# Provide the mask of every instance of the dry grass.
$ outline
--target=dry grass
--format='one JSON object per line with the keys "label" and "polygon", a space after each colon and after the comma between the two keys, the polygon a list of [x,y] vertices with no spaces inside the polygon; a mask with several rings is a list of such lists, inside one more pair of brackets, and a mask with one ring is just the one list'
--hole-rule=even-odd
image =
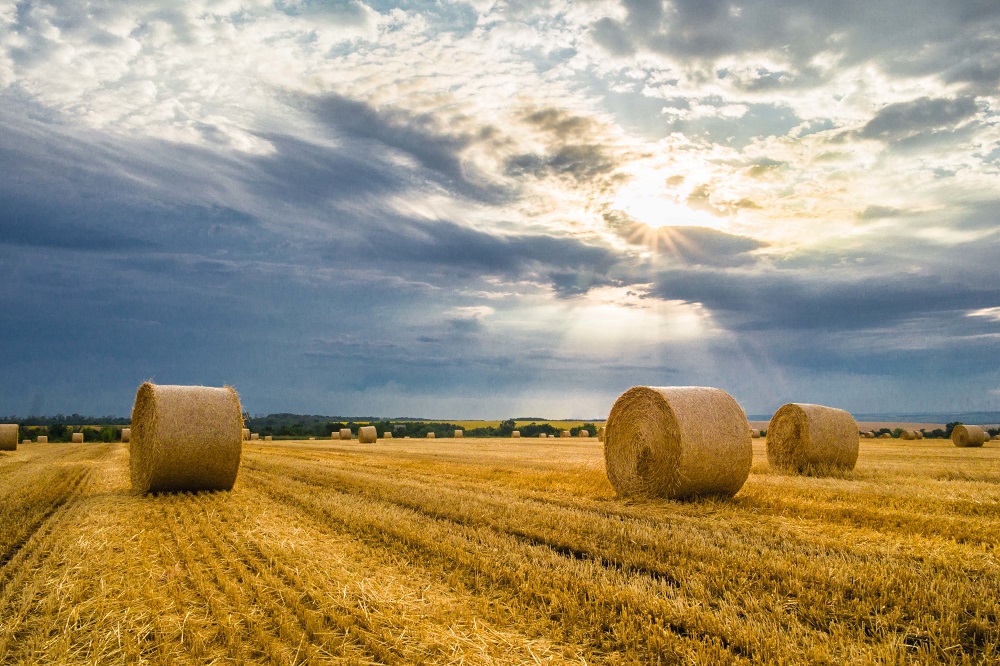
{"label": "dry grass", "polygon": [[763,442],[755,442],[753,471],[740,493],[728,500],[630,502],[617,499],[605,475],[599,442],[572,440],[397,440],[392,447],[333,441],[247,444],[240,480],[232,492],[142,496],[130,492],[127,447],[120,444],[38,444],[0,455],[0,663],[254,664],[821,663],[992,663],[1000,659],[1000,563],[1000,447],[958,450],[949,441],[865,441],[856,470],[822,479],[778,473],[767,466]]}

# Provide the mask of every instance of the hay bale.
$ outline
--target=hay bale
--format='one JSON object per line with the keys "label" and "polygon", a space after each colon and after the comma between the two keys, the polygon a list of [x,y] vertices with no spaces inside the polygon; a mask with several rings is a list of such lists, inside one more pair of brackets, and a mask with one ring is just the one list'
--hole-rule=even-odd
{"label": "hay bale", "polygon": [[71,434],[71,443],[84,443],[84,436],[82,432],[75,432]]}
{"label": "hay bale", "polygon": [[316,440],[316,437],[309,437],[310,442],[311,441]]}
{"label": "hay bale", "polygon": [[908,430],[904,429],[900,434],[900,439],[905,440],[913,440],[917,439],[916,433],[912,430]]}
{"label": "hay bale", "polygon": [[273,441],[273,437],[271,435],[267,435],[264,437],[264,441]]}
{"label": "hay bale", "polygon": [[0,450],[5,451],[14,451],[17,449],[18,437],[18,424],[0,424]]}
{"label": "hay bale", "polygon": [[389,439],[393,437],[393,435],[392,431],[385,431],[383,434],[383,439]]}
{"label": "hay bale", "polygon": [[842,469],[851,469],[855,467],[859,451],[858,427],[853,417],[846,411],[821,405],[790,403],[779,408],[770,421],[767,431],[766,447],[769,465],[801,472],[815,466],[826,466]]}
{"label": "hay bale", "polygon": [[546,438],[549,436],[545,433],[539,433],[537,437],[540,438]]}
{"label": "hay bale", "polygon": [[27,438],[24,438],[21,443],[23,445],[32,443],[31,442],[31,440]]}
{"label": "hay bale", "polygon": [[981,447],[986,440],[986,433],[980,426],[959,424],[955,426],[951,435],[951,439],[955,446],[960,448],[977,447]]}
{"label": "hay bale", "polygon": [[259,441],[259,434],[257,433],[251,433],[250,438],[251,441]]}
{"label": "hay bale", "polygon": [[599,428],[598,426],[598,431],[597,436],[599,440],[603,442],[605,437],[605,426],[600,426]]}
{"label": "hay bale", "polygon": [[889,433],[883,433],[878,436],[879,439],[891,439],[891,434]]}
{"label": "hay bale", "polygon": [[513,438],[520,438],[521,435],[519,430],[513,430],[511,434],[512,439]]}
{"label": "hay bale", "polygon": [[249,440],[251,435],[250,429],[246,428],[242,428],[242,436],[243,440]]}
{"label": "hay bale", "polygon": [[919,430],[915,431],[916,435],[916,439],[920,440],[924,439],[924,434],[922,430]]}
{"label": "hay bale", "polygon": [[198,386],[159,386],[146,382],[139,387],[132,413],[132,435],[130,445],[130,466],[132,486],[139,493],[165,491],[230,490],[235,482],[241,461],[243,420],[239,397],[232,387],[219,388]]}
{"label": "hay bale", "polygon": [[571,435],[570,431],[568,430],[562,430],[560,433],[560,437],[570,437]]}
{"label": "hay bale", "polygon": [[48,443],[48,436],[46,435],[39,435],[37,438],[37,443]]}
{"label": "hay bale", "polygon": [[343,428],[339,430],[339,438],[342,440],[352,440],[352,431],[348,428]]}
{"label": "hay bale", "polygon": [[131,436],[131,429],[126,427],[122,429],[121,434],[121,439],[122,443],[129,443]]}
{"label": "hay bale", "polygon": [[375,443],[377,440],[377,430],[375,426],[361,426],[358,431],[358,439],[359,443]]}
{"label": "hay bale", "polygon": [[464,436],[464,431],[460,429],[456,429],[454,432],[454,437],[457,438],[463,438]]}
{"label": "hay bale", "polygon": [[591,436],[589,430],[582,428],[578,431],[578,437],[585,438],[585,437],[589,437]]}
{"label": "hay bale", "polygon": [[429,432],[426,434],[426,438],[431,439],[432,439],[436,438],[436,434],[433,432]]}
{"label": "hay bale", "polygon": [[620,495],[674,498],[708,495],[732,496],[742,487],[749,475],[752,459],[752,448],[749,427],[743,410],[729,394],[719,389],[704,387],[655,387],[637,386],[628,390],[617,399],[606,421],[604,448],[607,476]]}

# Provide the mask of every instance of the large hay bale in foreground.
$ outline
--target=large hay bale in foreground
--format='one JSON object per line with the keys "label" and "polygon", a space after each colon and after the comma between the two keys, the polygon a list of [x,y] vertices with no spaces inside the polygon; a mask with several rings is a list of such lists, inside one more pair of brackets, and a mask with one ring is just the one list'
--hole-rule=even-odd
{"label": "large hay bale in foreground", "polygon": [[71,434],[71,443],[84,443],[84,436],[82,432],[75,432]]}
{"label": "large hay bale in foreground", "polygon": [[513,430],[511,434],[512,439],[513,438],[520,438],[521,434],[519,430]]}
{"label": "large hay bale in foreground", "polygon": [[37,438],[37,443],[48,443],[48,436],[46,435],[39,435]]}
{"label": "large hay bale in foreground", "polygon": [[799,403],[790,403],[779,408],[770,421],[767,431],[766,447],[769,464],[775,467],[802,472],[817,466],[851,470],[855,467],[859,452],[859,440],[857,423],[850,413],[840,409],[819,405]]}
{"label": "large hay bale in foreground", "polygon": [[752,461],[752,448],[748,422],[742,409],[728,393],[717,388],[699,387],[655,387],[637,386],[628,390],[617,399],[606,421],[604,440],[606,470],[610,481],[620,495],[674,498],[708,495],[732,496],[742,487],[748,477]]}
{"label": "large hay bale in foreground", "polygon": [[463,438],[464,436],[464,431],[460,429],[456,429],[454,432],[454,437],[457,438]]}
{"label": "large hay bale in foreground", "polygon": [[377,430],[375,426],[361,426],[358,431],[358,439],[359,443],[375,443],[377,440]]}
{"label": "large hay bale in foreground", "polygon": [[132,433],[130,445],[130,466],[132,486],[139,493],[166,491],[230,490],[235,482],[241,461],[243,418],[238,395],[232,387],[219,388],[198,386],[159,386],[146,382],[139,387],[132,413]]}
{"label": "large hay bale in foreground", "polygon": [[426,434],[426,438],[431,439],[436,438],[436,434],[433,432],[429,432]]}
{"label": "large hay bale in foreground", "polygon": [[122,429],[121,434],[121,439],[122,443],[129,443],[131,436],[131,429],[126,427]]}
{"label": "large hay bale in foreground", "polygon": [[0,424],[0,450],[7,451],[13,451],[17,449],[18,439],[18,424]]}
{"label": "large hay bale in foreground", "polygon": [[352,439],[352,433],[351,429],[347,428],[343,428],[339,430],[339,438],[342,440],[348,440]]}
{"label": "large hay bale in foreground", "polygon": [[955,446],[960,448],[977,447],[981,447],[986,440],[986,433],[980,426],[959,424],[955,426],[951,435],[951,439]]}

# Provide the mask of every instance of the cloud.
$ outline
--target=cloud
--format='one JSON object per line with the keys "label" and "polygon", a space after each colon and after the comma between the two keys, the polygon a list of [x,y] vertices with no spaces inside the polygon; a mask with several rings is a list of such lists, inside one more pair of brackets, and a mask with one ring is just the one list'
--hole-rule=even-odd
{"label": "cloud", "polygon": [[917,134],[939,129],[952,127],[976,114],[977,106],[974,99],[969,97],[952,99],[922,97],[918,99],[889,105],[881,110],[861,129],[860,136],[867,138],[875,138],[889,141],[912,137]]}

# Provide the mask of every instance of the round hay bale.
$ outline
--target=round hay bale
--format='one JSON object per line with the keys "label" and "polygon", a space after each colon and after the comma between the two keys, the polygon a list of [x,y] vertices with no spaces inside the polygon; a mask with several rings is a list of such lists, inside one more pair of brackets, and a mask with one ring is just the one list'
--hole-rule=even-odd
{"label": "round hay bale", "polygon": [[48,443],[48,436],[46,435],[39,435],[37,438],[37,443]]}
{"label": "round hay bale", "polygon": [[512,431],[511,436],[513,438],[520,438],[521,435],[519,430],[516,430]]}
{"label": "round hay bale", "polygon": [[32,443],[31,442],[31,440],[27,438],[26,438],[21,441],[22,446],[23,445]]}
{"label": "round hay bale", "polygon": [[342,440],[348,440],[352,439],[352,433],[351,429],[347,428],[343,428],[339,430],[339,438]]}
{"label": "round hay bale", "polygon": [[889,433],[883,433],[878,436],[879,439],[891,439],[891,434]]}
{"label": "round hay bale", "polygon": [[905,440],[914,440],[917,438],[914,430],[904,430],[900,433],[900,439]]}
{"label": "round hay bale", "polygon": [[436,438],[436,434],[433,432],[429,432],[426,434],[426,438],[431,439],[432,439]]}
{"label": "round hay bale", "polygon": [[251,433],[250,438],[251,441],[259,441],[259,433]]}
{"label": "round hay bale", "polygon": [[956,447],[964,448],[973,447],[980,447],[985,443],[986,433],[980,426],[958,424],[953,430],[951,436],[952,441]]}
{"label": "round hay bale", "polygon": [[460,429],[456,429],[454,432],[454,437],[457,438],[463,438],[464,436],[464,431]]}
{"label": "round hay bale", "polygon": [[316,437],[309,437],[310,442],[311,441],[316,440]]}
{"label": "round hay bale", "polygon": [[749,429],[745,414],[735,399],[721,389],[704,387],[656,387],[636,386],[623,393],[615,402],[606,421],[604,448],[607,476],[620,495],[677,498],[705,495],[733,496],[742,487],[749,475],[753,454]]}
{"label": "round hay bale", "polygon": [[74,432],[71,436],[71,443],[84,443],[84,436],[82,432]]}
{"label": "round hay bale", "polygon": [[560,437],[570,437],[571,435],[570,431],[568,430],[562,430],[560,433]]}
{"label": "round hay bale", "polygon": [[821,405],[790,403],[779,408],[770,421],[767,431],[766,447],[769,465],[801,472],[815,465],[828,466],[843,469],[851,469],[855,467],[859,451],[858,427],[853,417],[846,411]]}
{"label": "round hay bale", "polygon": [[129,443],[131,435],[131,429],[127,427],[122,429],[121,434],[121,439],[122,443]]}
{"label": "round hay bale", "polygon": [[273,439],[272,435],[267,435],[264,437],[264,441],[273,441]]}
{"label": "round hay bale", "polygon": [[917,440],[921,440],[924,439],[924,434],[922,430],[917,430],[918,431],[915,431]]}
{"label": "round hay bale", "polygon": [[361,426],[358,431],[358,439],[359,443],[375,443],[377,440],[377,430],[375,426]]}
{"label": "round hay bale", "polygon": [[589,430],[582,428],[578,431],[578,437],[585,438],[589,437],[591,436]]}
{"label": "round hay bale", "polygon": [[546,438],[549,436],[545,433],[539,433],[537,437],[540,438]]}
{"label": "round hay bale", "polygon": [[383,434],[383,439],[389,439],[393,437],[393,435],[392,431],[385,431]]}
{"label": "round hay bale", "polygon": [[599,428],[598,426],[598,431],[597,436],[599,440],[603,442],[605,437],[605,426],[600,426]]}
{"label": "round hay bale", "polygon": [[230,490],[235,482],[241,461],[243,418],[238,395],[232,387],[217,388],[198,386],[159,386],[146,382],[139,387],[132,413],[132,435],[130,445],[130,466],[132,486],[139,493],[167,491]]}
{"label": "round hay bale", "polygon": [[0,450],[5,451],[14,451],[17,449],[18,437],[18,424],[0,424]]}
{"label": "round hay bale", "polygon": [[247,428],[243,428],[242,431],[242,436],[243,440],[249,440],[251,435],[251,431]]}

